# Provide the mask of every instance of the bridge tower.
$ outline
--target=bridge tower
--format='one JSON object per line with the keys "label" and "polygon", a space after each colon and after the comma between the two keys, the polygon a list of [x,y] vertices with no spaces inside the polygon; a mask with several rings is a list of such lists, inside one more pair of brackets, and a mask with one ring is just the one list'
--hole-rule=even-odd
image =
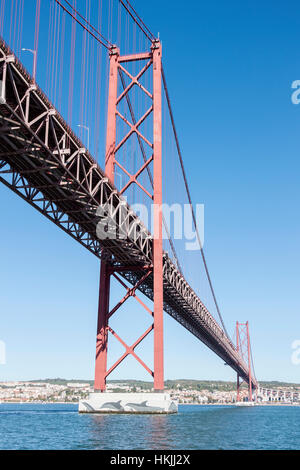
{"label": "bridge tower", "polygon": [[[105,172],[111,183],[115,184],[116,167],[128,176],[128,180],[124,187],[118,187],[119,193],[126,196],[126,192],[131,185],[137,185],[150,199],[154,209],[154,219],[153,250],[152,263],[145,266],[128,265],[113,267],[108,258],[101,261],[96,351],[94,390],[103,393],[106,389],[106,380],[110,373],[130,354],[144,367],[154,379],[154,391],[164,391],[163,338],[163,257],[162,234],[162,123],[161,46],[159,40],[153,40],[150,52],[121,56],[118,48],[113,46],[110,51],[110,62],[106,145]],[[129,297],[135,298],[140,304],[153,318],[153,323],[135,343],[129,346],[121,338],[109,325],[109,319]],[[136,134],[144,161],[141,167],[133,174],[120,157],[120,151],[132,134]],[[154,371],[150,369],[135,352],[135,347],[153,330],[154,336]],[[137,85],[152,101],[141,117],[136,116],[134,108],[130,100],[130,90]],[[108,339],[109,332],[125,347],[125,352],[114,365],[107,370]],[[153,281],[154,292],[153,305],[153,313],[137,295],[136,290],[148,277]],[[118,280],[123,287],[127,289],[127,293],[112,310],[109,304],[111,277]],[[140,270],[139,279],[134,286],[129,288],[121,278],[118,273],[128,273]],[[151,193],[142,186],[137,178],[144,171],[150,172],[152,168],[152,189]],[[117,131],[117,119],[120,119],[128,125],[128,133],[118,140]],[[152,143],[144,133],[141,124],[152,117]],[[153,69],[148,89],[141,79],[147,73]],[[125,101],[127,105],[127,114],[120,112],[120,104]],[[133,62],[139,71],[135,76],[131,70]],[[151,155],[147,156],[144,146],[151,149]]]}
{"label": "bridge tower", "polygon": [[[249,375],[248,392],[248,398],[252,403],[253,398],[252,381],[251,358],[251,351],[249,329],[249,322],[247,321],[244,323],[239,323],[237,320],[236,325],[236,347],[242,358],[248,366]],[[241,401],[240,400],[240,378],[238,373],[237,376],[237,402]]]}

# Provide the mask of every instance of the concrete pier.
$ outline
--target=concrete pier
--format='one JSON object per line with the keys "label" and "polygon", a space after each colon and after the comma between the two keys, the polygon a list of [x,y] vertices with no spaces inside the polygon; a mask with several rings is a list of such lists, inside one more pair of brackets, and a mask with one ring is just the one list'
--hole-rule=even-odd
{"label": "concrete pier", "polygon": [[171,399],[169,394],[164,392],[154,393],[130,393],[92,392],[87,399],[81,400],[79,403],[79,413],[126,413],[149,414],[164,414],[177,413],[178,409],[178,404],[175,400]]}

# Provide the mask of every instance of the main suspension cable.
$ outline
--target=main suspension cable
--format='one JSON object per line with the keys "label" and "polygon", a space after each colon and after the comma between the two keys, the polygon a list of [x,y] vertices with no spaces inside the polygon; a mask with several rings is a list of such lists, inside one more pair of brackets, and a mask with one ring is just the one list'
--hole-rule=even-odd
{"label": "main suspension cable", "polygon": [[199,233],[195,215],[192,203],[192,200],[184,167],[183,160],[178,138],[173,114],[169,95],[166,82],[163,66],[162,67],[162,77],[165,93],[169,111],[171,121],[174,135],[182,172],[185,186],[189,202],[191,209],[192,217],[198,241],[203,262],[206,274],[212,294],[216,309],[224,331],[229,340],[229,337],[219,308],[208,269],[204,253],[202,244]]}
{"label": "main suspension cable", "polygon": [[[164,214],[162,214],[162,219],[163,223],[170,245],[177,267],[182,274],[182,269],[180,265],[173,241],[170,234]],[[132,120],[133,124],[136,125],[136,120],[131,102],[130,98],[127,93],[125,96]],[[143,158],[145,164],[147,159],[143,143],[141,138],[139,134],[137,134],[137,138]],[[151,186],[153,189],[154,184],[152,175],[150,170],[147,165],[146,169]],[[124,92],[126,89],[126,85],[123,74],[121,70],[119,70],[119,74],[121,81]]]}
{"label": "main suspension cable", "polygon": [[[95,39],[108,50],[110,50],[110,46],[108,44],[110,44],[110,42],[106,39],[103,37],[103,40],[97,37],[94,33],[74,16],[73,13],[68,10],[59,0],[55,0],[56,3],[70,16],[85,30]],[[106,41],[107,45],[103,41],[104,40]],[[99,34],[100,36],[100,34],[97,30],[97,34]],[[88,24],[87,20],[84,21]]]}
{"label": "main suspension cable", "polygon": [[254,367],[254,363],[253,359],[252,350],[250,338],[249,336],[250,355],[251,357],[252,369],[255,380],[257,381],[257,380]]}
{"label": "main suspension cable", "polygon": [[144,34],[149,40],[151,42],[155,39],[154,35],[153,35],[136,12],[128,0],[126,0],[127,5],[121,0],[119,0],[119,1],[134,21]]}
{"label": "main suspension cable", "polygon": [[78,16],[95,32],[111,47],[113,44],[102,35],[92,24],[88,22],[86,18],[78,12],[72,4],[67,0],[62,0],[72,9],[76,16]]}

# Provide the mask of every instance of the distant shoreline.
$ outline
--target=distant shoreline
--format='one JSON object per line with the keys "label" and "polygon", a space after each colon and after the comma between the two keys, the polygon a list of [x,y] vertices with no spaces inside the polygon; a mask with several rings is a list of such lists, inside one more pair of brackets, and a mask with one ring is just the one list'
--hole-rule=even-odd
{"label": "distant shoreline", "polygon": [[[39,402],[40,401],[34,402],[22,402],[1,401],[0,405],[4,404],[27,405],[33,404],[34,405],[53,405],[57,404],[72,405],[78,405],[79,402]],[[235,406],[235,403],[208,403],[204,404],[198,403],[178,403],[179,406]],[[277,406],[300,407],[300,402],[299,404],[293,403],[279,403],[274,402],[270,403],[266,402],[264,403],[260,403],[255,406],[261,406],[266,407]]]}
{"label": "distant shoreline", "polygon": [[[196,406],[194,405],[201,406],[235,406],[235,403],[208,403],[204,404],[198,403],[179,403],[179,405],[183,405],[184,406],[189,405]],[[300,402],[299,404],[295,403],[288,403],[270,402],[267,402],[263,403],[259,403],[254,406],[294,406],[296,407],[300,406]]]}
{"label": "distant shoreline", "polygon": [[42,405],[55,404],[65,404],[76,405],[78,404],[78,400],[77,402],[54,402],[48,401],[50,402],[32,401],[18,401],[20,402],[14,401],[2,401],[1,400],[0,405],[3,404],[38,404]]}

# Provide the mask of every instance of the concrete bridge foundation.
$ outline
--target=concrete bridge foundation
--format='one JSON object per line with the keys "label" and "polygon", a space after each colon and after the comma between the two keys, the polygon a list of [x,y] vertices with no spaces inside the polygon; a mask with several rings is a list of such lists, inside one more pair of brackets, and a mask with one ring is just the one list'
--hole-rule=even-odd
{"label": "concrete bridge foundation", "polygon": [[164,392],[154,393],[131,393],[91,392],[88,398],[79,402],[79,413],[122,413],[155,414],[164,414],[177,413],[178,409],[178,404],[175,400],[171,399],[169,394]]}

